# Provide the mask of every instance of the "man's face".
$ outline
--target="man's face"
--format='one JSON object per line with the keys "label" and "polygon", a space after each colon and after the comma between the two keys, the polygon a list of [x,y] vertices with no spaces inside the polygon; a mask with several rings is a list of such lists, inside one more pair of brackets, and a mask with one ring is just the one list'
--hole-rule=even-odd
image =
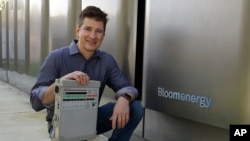
{"label": "man's face", "polygon": [[79,39],[78,44],[79,49],[85,51],[90,52],[94,51],[99,48],[101,44],[104,37],[104,25],[102,21],[97,21],[93,18],[89,18],[87,17],[83,20],[83,24],[79,27],[76,28],[77,35]]}

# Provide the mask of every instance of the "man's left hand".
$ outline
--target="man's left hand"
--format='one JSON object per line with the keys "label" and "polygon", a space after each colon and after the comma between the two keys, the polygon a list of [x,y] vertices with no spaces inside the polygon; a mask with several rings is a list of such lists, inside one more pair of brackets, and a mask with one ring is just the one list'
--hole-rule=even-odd
{"label": "man's left hand", "polygon": [[115,106],[113,110],[113,114],[111,118],[109,119],[112,120],[112,127],[113,129],[118,128],[118,129],[120,128],[124,128],[127,123],[128,123],[129,119],[129,101],[123,97],[119,97],[116,102]]}

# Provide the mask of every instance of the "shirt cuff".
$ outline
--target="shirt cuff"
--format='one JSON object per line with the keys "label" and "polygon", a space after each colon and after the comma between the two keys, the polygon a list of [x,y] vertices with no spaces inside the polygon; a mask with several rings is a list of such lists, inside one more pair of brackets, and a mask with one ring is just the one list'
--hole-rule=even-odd
{"label": "shirt cuff", "polygon": [[38,98],[41,100],[42,100],[45,90],[49,87],[47,86],[40,86],[40,87],[34,90],[33,89],[33,93],[37,94]]}
{"label": "shirt cuff", "polygon": [[[38,88],[33,90],[32,93],[37,94],[38,98],[42,101],[43,96],[45,91],[48,87],[49,86],[41,86]],[[50,104],[52,105],[43,105],[47,108],[51,108],[54,107],[54,104]]]}
{"label": "shirt cuff", "polygon": [[116,92],[115,99],[116,99],[121,95],[125,94],[126,93],[133,94],[135,98],[138,97],[138,92],[136,88],[129,86],[127,87],[125,87],[121,89]]}

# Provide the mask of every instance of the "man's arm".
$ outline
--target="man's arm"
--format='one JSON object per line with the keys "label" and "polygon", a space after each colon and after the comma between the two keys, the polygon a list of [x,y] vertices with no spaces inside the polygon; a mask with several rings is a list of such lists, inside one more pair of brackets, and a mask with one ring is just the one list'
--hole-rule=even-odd
{"label": "man's arm", "polygon": [[[49,103],[45,102],[47,104],[45,105],[42,100],[45,93],[45,91],[47,91],[50,86],[51,88],[53,84],[55,79],[58,77],[58,62],[56,58],[56,53],[53,51],[47,56],[42,66],[37,78],[37,81],[33,87],[31,91],[30,97],[30,101],[34,110],[39,111],[47,107]],[[53,91],[52,89],[51,91]]]}
{"label": "man's arm", "polygon": [[130,107],[129,103],[133,101],[138,95],[138,93],[137,89],[133,87],[125,76],[119,68],[119,67],[116,62],[113,58],[110,58],[110,60],[109,65],[110,63],[109,69],[108,71],[109,75],[107,83],[109,87],[113,89],[116,93],[115,97],[117,100],[115,106],[113,110],[113,113],[111,118],[112,122],[112,127],[113,129],[118,128],[124,128],[127,123],[128,123],[130,116]]}
{"label": "man's arm", "polygon": [[138,95],[138,93],[137,89],[131,86],[126,86],[128,87],[125,87],[117,91],[115,97],[117,99],[122,96],[123,97],[130,101],[130,102],[134,100]]}
{"label": "man's arm", "polygon": [[130,95],[131,97],[131,101],[138,97],[138,90],[134,87],[131,84],[124,74],[120,69],[118,65],[112,56],[111,56],[109,64],[109,70],[108,68],[109,75],[107,83],[108,86],[113,89],[116,93],[115,98],[117,99],[122,95],[126,94],[126,93]]}
{"label": "man's arm", "polygon": [[42,104],[44,105],[48,105],[48,106],[52,104],[54,104],[55,98],[55,93],[54,95],[55,87],[55,83],[54,83],[50,85],[45,91],[42,98]]}
{"label": "man's arm", "polygon": [[[71,79],[76,80],[79,85],[86,85],[89,81],[89,76],[87,74],[80,71],[74,71],[74,72],[67,74],[59,79]],[[42,103],[45,105],[49,105],[54,104],[55,98],[55,92],[54,94],[55,88],[55,83],[54,83],[48,87],[44,92],[42,99]]]}

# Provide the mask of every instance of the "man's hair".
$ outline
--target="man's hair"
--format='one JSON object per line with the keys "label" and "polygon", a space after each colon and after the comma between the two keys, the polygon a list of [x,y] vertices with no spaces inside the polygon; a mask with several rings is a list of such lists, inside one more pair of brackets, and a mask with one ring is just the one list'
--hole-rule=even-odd
{"label": "man's hair", "polygon": [[88,6],[83,10],[82,11],[79,16],[78,23],[79,28],[83,23],[83,21],[86,17],[90,18],[94,18],[97,21],[102,21],[104,25],[104,32],[106,28],[106,24],[108,20],[107,17],[107,13],[104,12],[99,8],[95,6]]}

